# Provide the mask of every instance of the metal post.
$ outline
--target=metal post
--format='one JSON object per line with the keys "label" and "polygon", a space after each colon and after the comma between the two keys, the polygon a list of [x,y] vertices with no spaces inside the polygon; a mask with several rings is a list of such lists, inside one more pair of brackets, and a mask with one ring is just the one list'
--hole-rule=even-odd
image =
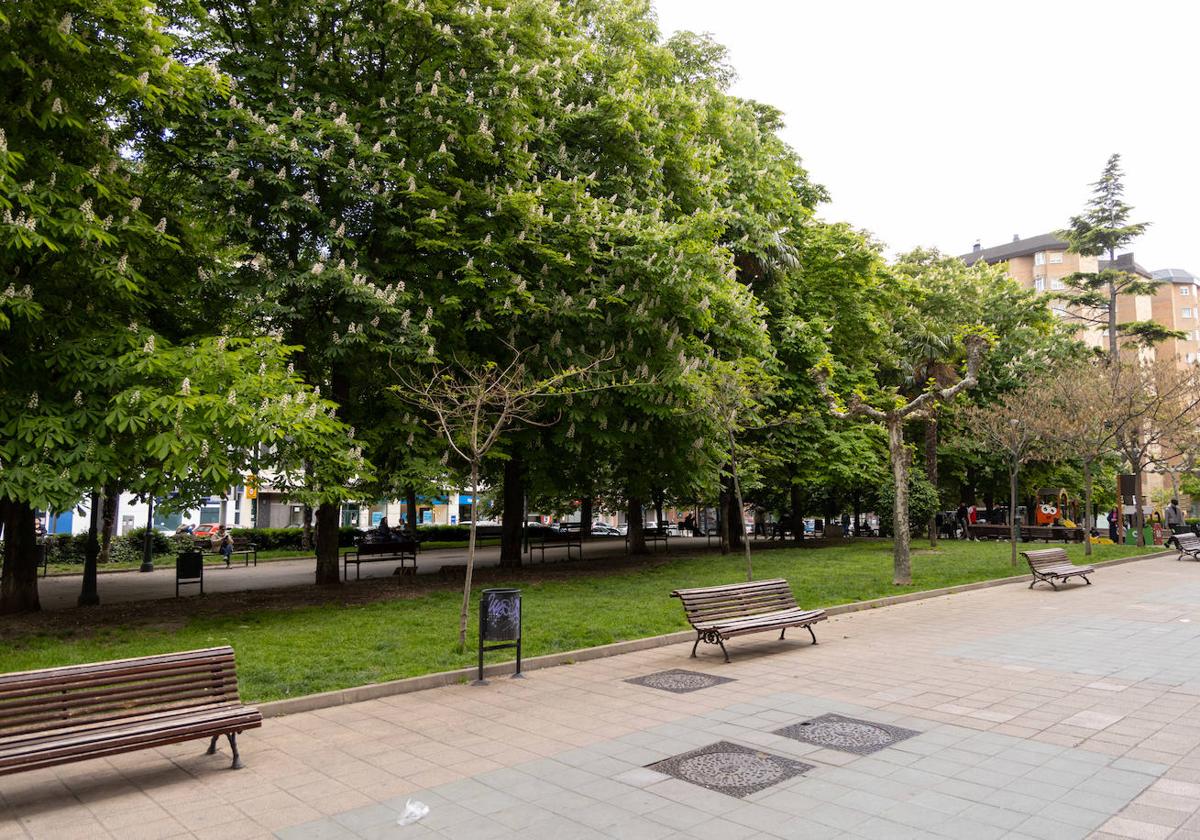
{"label": "metal post", "polygon": [[531,554],[531,549],[528,537],[528,514],[527,495],[524,495],[522,506],[522,540],[524,553]]}
{"label": "metal post", "polygon": [[[484,646],[485,616],[482,602],[479,613],[478,660],[478,667],[477,678],[471,685],[487,685],[488,681],[484,677]],[[481,594],[481,603],[483,598]]]}
{"label": "metal post", "polygon": [[142,563],[139,569],[140,572],[154,572],[153,557],[153,537],[152,532],[153,520],[154,498],[153,494],[148,495],[148,509],[146,529],[144,536],[143,555]]}

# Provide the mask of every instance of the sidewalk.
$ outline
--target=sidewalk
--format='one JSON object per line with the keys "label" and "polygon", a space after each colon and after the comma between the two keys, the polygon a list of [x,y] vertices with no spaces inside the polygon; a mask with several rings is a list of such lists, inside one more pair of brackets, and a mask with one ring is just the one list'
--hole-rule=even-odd
{"label": "sidewalk", "polygon": [[[243,567],[236,559],[231,568],[210,565],[205,567],[204,586],[206,593],[214,593],[283,588],[313,584],[315,570],[315,557],[262,562],[257,566]],[[160,565],[153,573],[123,572],[99,575],[98,582],[101,603],[110,604],[175,597],[174,565]],[[42,608],[50,610],[75,608],[82,583],[81,575],[56,575],[39,579],[39,594]],[[463,549],[439,549],[418,552],[417,569],[420,574],[437,573],[443,566],[466,565],[468,551]],[[590,540],[583,548],[584,560],[625,555],[624,538]],[[669,547],[671,554],[709,550],[709,543],[704,537],[672,538]],[[362,564],[361,577],[366,578],[391,576],[397,564],[386,562]],[[494,566],[499,564],[499,546],[476,548],[477,566]],[[545,551],[545,562],[566,560],[566,548],[550,548]],[[525,563],[542,563],[542,551],[522,556]],[[198,591],[198,586],[186,586],[181,595],[186,598]],[[718,550],[715,538],[711,550]]]}
{"label": "sidewalk", "polygon": [[[460,685],[267,720],[240,740],[246,770],[228,771],[228,755],[206,756],[200,742],[6,777],[0,785],[0,838],[204,838],[526,840],[809,838],[1041,839],[1196,838],[1200,826],[1200,567],[1160,557],[1099,569],[1093,586],[1070,586],[1058,592],[1014,584],[838,616],[816,627],[819,645],[762,634],[733,640],[730,666],[708,645],[694,661],[683,644],[534,672],[525,681],[494,678],[487,687]],[[431,805],[430,814],[414,826],[396,827],[396,817],[410,797]],[[680,668],[698,674],[660,676]]]}

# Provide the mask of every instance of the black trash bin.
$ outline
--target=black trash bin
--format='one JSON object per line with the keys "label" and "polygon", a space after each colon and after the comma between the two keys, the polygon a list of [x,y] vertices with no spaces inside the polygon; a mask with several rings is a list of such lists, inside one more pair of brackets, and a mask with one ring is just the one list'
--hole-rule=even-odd
{"label": "black trash bin", "polygon": [[199,584],[201,594],[203,594],[203,553],[198,549],[190,549],[178,553],[176,561],[176,597],[178,597],[181,584]]}
{"label": "black trash bin", "polygon": [[483,675],[485,651],[491,651],[512,648],[516,648],[516,669],[513,678],[522,678],[521,664],[522,604],[520,589],[509,588],[483,589],[480,600],[479,647],[478,660],[478,677],[474,684],[487,685]]}

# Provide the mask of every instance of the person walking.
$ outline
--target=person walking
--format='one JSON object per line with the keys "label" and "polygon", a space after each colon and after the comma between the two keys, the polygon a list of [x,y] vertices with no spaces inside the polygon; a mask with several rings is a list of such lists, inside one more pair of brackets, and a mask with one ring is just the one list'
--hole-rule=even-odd
{"label": "person walking", "polygon": [[1119,518],[1120,514],[1118,509],[1115,505],[1108,513],[1109,534],[1109,538],[1114,544],[1119,542]]}
{"label": "person walking", "polygon": [[968,508],[965,502],[961,501],[956,511],[956,520],[958,533],[962,535],[957,538],[965,538],[969,535],[967,529]]}
{"label": "person walking", "polygon": [[1170,502],[1166,509],[1165,521],[1172,534],[1179,533],[1184,530],[1185,526],[1184,515],[1178,504],[1178,500],[1173,498]]}

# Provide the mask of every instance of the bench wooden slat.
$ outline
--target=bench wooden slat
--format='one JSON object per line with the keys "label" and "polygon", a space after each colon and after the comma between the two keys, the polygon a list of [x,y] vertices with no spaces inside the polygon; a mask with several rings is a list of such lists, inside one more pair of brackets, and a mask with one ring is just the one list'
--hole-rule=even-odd
{"label": "bench wooden slat", "polygon": [[259,710],[240,703],[233,649],[225,647],[0,675],[0,775],[203,737],[214,737],[227,734],[234,754],[234,767],[240,766],[236,745],[236,733],[262,725]]}
{"label": "bench wooden slat", "polygon": [[826,618],[824,610],[805,610],[799,607],[787,581],[783,578],[711,587],[677,589],[670,594],[680,599],[688,621],[697,632],[697,639],[692,652],[694,658],[699,641],[719,644],[729,662],[724,640],[735,636],[779,629],[781,633],[790,627],[803,627],[809,630],[815,645],[816,639],[811,625]]}
{"label": "bench wooden slat", "polygon": [[126,659],[0,674],[0,692],[11,684],[26,681],[44,681],[53,682],[67,678],[74,674],[81,674],[88,678],[102,679],[106,675],[116,675],[148,672],[153,670],[177,667],[186,667],[199,661],[209,661],[223,658],[233,662],[233,650],[227,646],[176,653],[155,655]]}
{"label": "bench wooden slat", "polygon": [[[129,718],[109,718],[101,720],[81,721],[63,721],[61,726],[52,730],[45,729],[7,735],[0,742],[0,755],[11,746],[46,742],[80,733],[102,731],[127,725]],[[210,710],[226,709],[233,711],[244,708],[239,701],[226,702],[140,713],[136,718],[140,721],[152,721],[160,719],[173,719]]]}

